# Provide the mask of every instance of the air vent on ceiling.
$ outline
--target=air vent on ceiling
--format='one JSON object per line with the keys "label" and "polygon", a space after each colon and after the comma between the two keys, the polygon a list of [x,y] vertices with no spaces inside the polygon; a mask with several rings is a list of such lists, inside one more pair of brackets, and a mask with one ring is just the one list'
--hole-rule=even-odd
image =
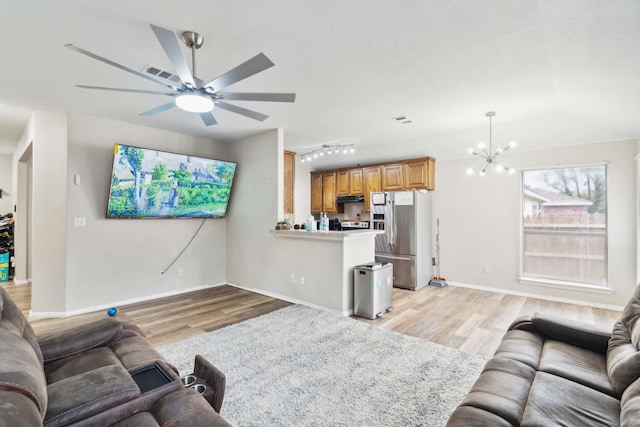
{"label": "air vent on ceiling", "polygon": [[407,117],[403,115],[400,116],[392,117],[392,119],[404,124],[412,123],[412,120]]}
{"label": "air vent on ceiling", "polygon": [[152,66],[147,66],[149,67],[145,67],[145,72],[156,77],[157,77],[170,81],[174,83],[180,83],[180,80],[178,76],[166,71],[157,68]]}

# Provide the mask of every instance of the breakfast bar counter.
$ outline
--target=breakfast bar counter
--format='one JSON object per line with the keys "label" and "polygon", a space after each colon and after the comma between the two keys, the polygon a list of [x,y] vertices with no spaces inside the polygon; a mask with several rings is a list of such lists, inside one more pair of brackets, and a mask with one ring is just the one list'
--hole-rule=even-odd
{"label": "breakfast bar counter", "polygon": [[366,229],[364,230],[335,231],[271,230],[283,264],[281,271],[286,272],[288,285],[285,292],[297,302],[316,307],[340,312],[345,315],[353,314],[353,267],[375,261],[375,236],[385,231]]}

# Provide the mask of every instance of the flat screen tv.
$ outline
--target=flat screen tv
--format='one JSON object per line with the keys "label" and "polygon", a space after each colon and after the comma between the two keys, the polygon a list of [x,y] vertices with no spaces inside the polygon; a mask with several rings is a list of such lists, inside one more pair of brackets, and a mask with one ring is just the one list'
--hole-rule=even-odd
{"label": "flat screen tv", "polygon": [[211,159],[142,148],[119,144],[115,144],[107,213],[107,218],[223,218],[226,214],[237,164],[233,162]]}

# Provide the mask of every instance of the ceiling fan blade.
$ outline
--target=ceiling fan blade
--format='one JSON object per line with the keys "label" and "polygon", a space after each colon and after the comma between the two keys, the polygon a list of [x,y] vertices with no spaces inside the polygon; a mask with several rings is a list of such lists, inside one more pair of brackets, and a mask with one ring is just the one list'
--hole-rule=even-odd
{"label": "ceiling fan blade", "polygon": [[205,88],[211,88],[215,91],[221,90],[231,85],[276,65],[268,59],[262,52],[247,61],[228,71],[217,78],[204,85]]}
{"label": "ceiling fan blade", "polygon": [[277,102],[295,102],[296,93],[237,93],[221,92],[217,92],[217,95],[222,95],[225,100],[235,100],[254,101]]}
{"label": "ceiling fan blade", "polygon": [[216,102],[216,106],[223,109],[245,116],[259,121],[264,121],[270,116],[263,114],[234,105],[221,102]]}
{"label": "ceiling fan blade", "polygon": [[65,47],[102,62],[120,69],[131,73],[146,79],[153,82],[164,86],[174,90],[179,90],[176,86],[155,78],[151,76],[117,63],[93,53],[73,45],[74,44],[66,44]]}
{"label": "ceiling fan blade", "polygon": [[191,72],[182,52],[179,41],[174,31],[170,30],[150,24],[151,27],[173,66],[180,79],[183,83],[192,87],[195,87],[195,83]]}
{"label": "ceiling fan blade", "polygon": [[206,126],[209,126],[217,124],[217,122],[211,112],[206,112],[208,113],[200,113],[200,117],[201,117]]}
{"label": "ceiling fan blade", "polygon": [[176,105],[174,101],[171,101],[171,102],[164,104],[145,112],[141,113],[140,116],[146,117],[150,117],[170,109],[175,107]]}
{"label": "ceiling fan blade", "polygon": [[115,88],[92,86],[80,85],[76,85],[76,87],[87,89],[98,90],[113,91],[134,93],[151,94],[158,95],[173,96],[177,96],[180,92],[166,92],[146,90],[133,89],[119,88]]}

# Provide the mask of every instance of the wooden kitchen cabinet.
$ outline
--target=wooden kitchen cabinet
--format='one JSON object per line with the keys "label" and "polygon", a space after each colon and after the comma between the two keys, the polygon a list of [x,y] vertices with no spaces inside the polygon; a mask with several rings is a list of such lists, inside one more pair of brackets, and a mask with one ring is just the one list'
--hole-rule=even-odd
{"label": "wooden kitchen cabinet", "polygon": [[338,211],[337,207],[336,182],[337,172],[332,172],[330,173],[322,173],[323,199],[323,204],[322,211],[329,213],[337,213]]}
{"label": "wooden kitchen cabinet", "polygon": [[354,195],[359,195],[364,193],[363,182],[363,169],[352,169],[348,171],[349,173],[349,194]]}
{"label": "wooden kitchen cabinet", "polygon": [[404,164],[391,164],[382,166],[382,191],[391,191],[402,190],[405,188],[404,183]]}
{"label": "wooden kitchen cabinet", "polygon": [[294,214],[294,188],[295,166],[295,152],[287,151],[285,149],[284,154],[284,214]]}
{"label": "wooden kitchen cabinet", "polygon": [[323,175],[319,173],[317,174],[311,174],[311,214],[317,214],[323,211]]}
{"label": "wooden kitchen cabinet", "polygon": [[435,160],[432,158],[427,158],[414,162],[407,162],[405,165],[405,188],[410,189],[422,189],[435,190]]}
{"label": "wooden kitchen cabinet", "polygon": [[381,174],[381,167],[368,167],[363,169],[364,193],[364,211],[369,213],[370,209],[370,200],[371,192],[377,192],[381,191],[382,187]]}
{"label": "wooden kitchen cabinet", "polygon": [[350,175],[348,170],[337,171],[337,175],[336,194],[338,196],[342,196],[351,194],[350,189]]}

